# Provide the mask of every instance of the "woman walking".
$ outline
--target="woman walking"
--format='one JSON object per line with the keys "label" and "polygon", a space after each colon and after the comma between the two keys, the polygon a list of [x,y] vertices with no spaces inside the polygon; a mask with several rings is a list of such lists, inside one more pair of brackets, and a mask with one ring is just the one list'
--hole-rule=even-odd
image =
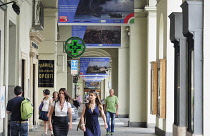
{"label": "woman walking", "polygon": [[58,100],[58,96],[60,94],[56,91],[54,91],[52,97],[53,101],[57,101]]}
{"label": "woman walking", "polygon": [[[49,115],[49,126],[51,130],[53,129],[54,136],[67,136],[68,134],[68,130],[72,128],[72,119],[71,104],[69,102],[71,98],[70,97],[67,92],[65,88],[61,88],[59,91],[59,96],[57,101],[53,101],[51,107]],[[52,115],[54,111],[54,115],[52,120]]]}
{"label": "woman walking", "polygon": [[51,98],[49,97],[50,91],[48,89],[44,89],[43,92],[44,97],[42,103],[43,101],[43,106],[40,113],[39,119],[43,120],[44,124],[44,133],[41,135],[43,136],[47,135],[48,128],[47,127],[48,119],[48,115],[47,117],[49,109],[52,102]]}
{"label": "woman walking", "polygon": [[[99,123],[98,119],[99,113],[100,112],[102,117],[104,121],[104,125],[105,129],[107,129],[107,125],[106,118],[104,112],[103,107],[100,101],[100,99],[96,91],[95,90],[91,90],[89,93],[89,103],[85,105],[82,112],[81,121],[82,122],[81,127],[84,132],[84,136],[101,136],[101,132]],[[84,119],[85,117],[86,121],[84,121]],[[85,124],[84,122],[85,122],[87,123]]]}

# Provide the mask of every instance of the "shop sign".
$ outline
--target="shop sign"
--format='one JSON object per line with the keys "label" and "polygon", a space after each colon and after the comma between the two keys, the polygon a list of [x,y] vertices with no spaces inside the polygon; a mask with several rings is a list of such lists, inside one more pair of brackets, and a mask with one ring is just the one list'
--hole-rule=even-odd
{"label": "shop sign", "polygon": [[39,60],[39,64],[38,68],[39,66],[38,73],[38,87],[54,87],[54,60]]}

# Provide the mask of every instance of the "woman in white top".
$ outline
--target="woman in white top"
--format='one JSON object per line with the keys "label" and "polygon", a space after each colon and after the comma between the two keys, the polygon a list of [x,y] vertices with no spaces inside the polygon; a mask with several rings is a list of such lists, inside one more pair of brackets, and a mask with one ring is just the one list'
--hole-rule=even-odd
{"label": "woman in white top", "polygon": [[44,89],[43,92],[44,98],[42,102],[43,102],[43,106],[40,113],[39,119],[43,120],[44,124],[44,131],[46,131],[42,134],[43,136],[47,135],[47,131],[48,127],[47,129],[48,117],[47,116],[50,106],[52,103],[51,97],[49,97],[50,91],[48,89]]}
{"label": "woman in white top", "polygon": [[[71,104],[69,102],[71,98],[70,97],[67,92],[65,88],[61,88],[59,91],[59,96],[57,101],[53,101],[50,109],[49,116],[49,126],[51,130],[53,129],[54,136],[67,136],[68,134],[68,130],[72,128],[72,119]],[[52,117],[53,113],[54,115],[52,119]],[[52,120],[53,122],[50,121]]]}

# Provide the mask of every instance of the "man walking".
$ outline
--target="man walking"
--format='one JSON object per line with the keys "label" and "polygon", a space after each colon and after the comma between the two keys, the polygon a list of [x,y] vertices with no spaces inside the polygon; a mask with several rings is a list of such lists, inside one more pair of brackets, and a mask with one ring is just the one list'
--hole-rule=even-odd
{"label": "man walking", "polygon": [[28,119],[26,120],[22,120],[21,118],[21,114],[20,109],[21,103],[24,99],[24,97],[22,97],[22,92],[23,94],[22,88],[20,86],[16,86],[14,89],[14,94],[17,96],[12,99],[8,101],[7,107],[6,109],[8,114],[11,113],[10,131],[10,136],[28,136]]}
{"label": "man walking", "polygon": [[[110,94],[105,100],[105,107],[107,122],[108,127],[107,132],[108,133],[105,135],[110,135],[108,134],[114,135],[114,131],[115,119],[115,115],[118,115],[118,100],[117,96],[114,95],[114,90],[112,89],[110,89],[109,94]],[[110,117],[111,119],[111,128],[110,125]]]}

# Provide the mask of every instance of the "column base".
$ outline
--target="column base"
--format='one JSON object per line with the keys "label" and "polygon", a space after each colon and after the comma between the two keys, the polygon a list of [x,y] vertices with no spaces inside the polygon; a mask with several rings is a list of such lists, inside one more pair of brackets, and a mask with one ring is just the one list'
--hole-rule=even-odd
{"label": "column base", "polygon": [[186,136],[202,136],[204,135],[194,134],[188,131],[186,132]]}
{"label": "column base", "polygon": [[147,123],[145,122],[130,122],[129,120],[128,125],[128,127],[141,127],[146,128],[147,127]]}
{"label": "column base", "polygon": [[163,130],[162,130],[156,126],[155,127],[155,134],[158,136],[165,136],[166,132]]}
{"label": "column base", "polygon": [[148,123],[147,126],[147,128],[155,128],[156,124],[154,123]]}
{"label": "column base", "polygon": [[173,125],[173,136],[185,136],[186,134],[186,127],[181,127],[174,124]]}
{"label": "column base", "polygon": [[129,118],[129,114],[120,114],[119,113],[118,118]]}
{"label": "column base", "polygon": [[166,132],[163,130],[162,130],[159,128],[155,126],[155,134],[158,136],[172,136],[174,135],[170,132]]}

